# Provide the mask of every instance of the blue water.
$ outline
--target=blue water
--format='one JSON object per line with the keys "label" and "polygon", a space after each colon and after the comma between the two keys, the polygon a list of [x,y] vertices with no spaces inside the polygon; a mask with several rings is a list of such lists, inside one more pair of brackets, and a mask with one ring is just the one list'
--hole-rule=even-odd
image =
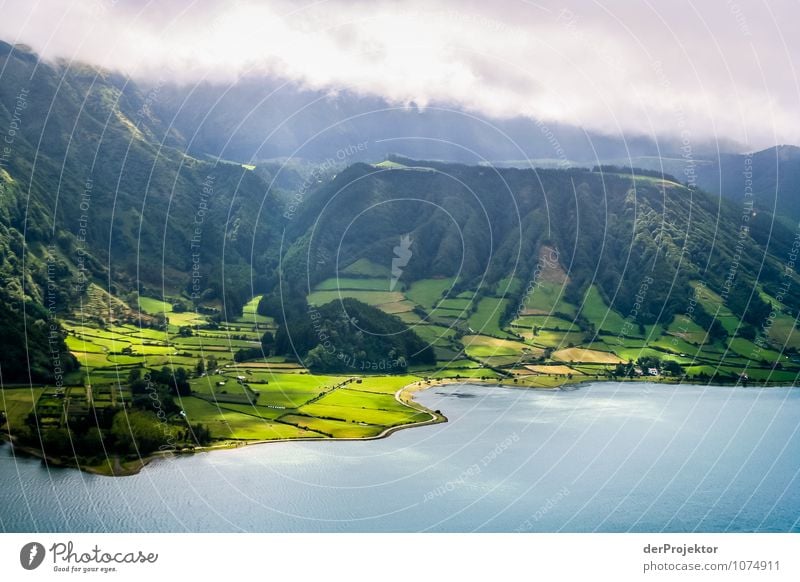
{"label": "blue water", "polygon": [[47,469],[38,459],[14,458],[10,445],[0,446],[0,529],[7,531],[253,531],[262,532],[429,531],[701,531],[800,531],[800,390],[785,388],[758,389],[603,383],[569,391],[547,392],[465,385],[433,388],[417,396],[429,408],[440,409],[451,419],[446,424],[401,431],[386,439],[368,442],[290,442],[209,453],[153,463],[136,477],[103,478],[67,469]]}

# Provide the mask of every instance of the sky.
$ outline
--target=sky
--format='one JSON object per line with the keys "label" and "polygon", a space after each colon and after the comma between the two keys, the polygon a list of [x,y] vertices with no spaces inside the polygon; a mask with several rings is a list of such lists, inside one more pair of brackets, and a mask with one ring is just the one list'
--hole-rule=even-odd
{"label": "sky", "polygon": [[800,16],[800,0],[551,1],[395,0],[243,1],[41,0],[0,0],[0,40],[29,45],[45,58],[88,62],[152,82],[233,84],[243,77],[262,76],[290,81],[306,88],[335,92],[345,90],[409,106],[447,105],[497,118],[522,116],[568,124],[611,135],[643,135],[658,138],[734,141],[744,152],[783,143],[800,144],[800,36],[795,32]]}

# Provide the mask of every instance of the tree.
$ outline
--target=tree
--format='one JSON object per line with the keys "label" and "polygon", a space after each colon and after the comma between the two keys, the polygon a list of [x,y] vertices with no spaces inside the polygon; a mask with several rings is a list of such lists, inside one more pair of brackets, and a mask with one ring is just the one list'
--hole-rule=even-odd
{"label": "tree", "polygon": [[211,440],[211,435],[209,429],[204,425],[198,424],[190,425],[190,430],[192,435],[195,442],[200,445],[204,445],[208,444]]}
{"label": "tree", "polygon": [[127,383],[129,386],[141,379],[141,368],[137,367],[138,368],[133,368],[129,371],[127,379]]}
{"label": "tree", "polygon": [[173,380],[174,389],[176,394],[182,396],[187,396],[191,395],[191,388],[188,379],[188,373],[184,368],[180,367],[174,371]]}
{"label": "tree", "polygon": [[674,376],[681,376],[684,370],[681,365],[677,361],[667,359],[663,360],[662,367],[664,371]]}
{"label": "tree", "polygon": [[263,335],[261,339],[261,345],[265,356],[270,356],[275,343],[275,339],[273,333],[270,331],[266,331]]}
{"label": "tree", "polygon": [[203,359],[202,356],[199,356],[195,368],[196,374],[198,377],[203,375],[205,371],[205,364]]}
{"label": "tree", "polygon": [[167,424],[160,422],[157,416],[153,412],[133,410],[125,414],[120,413],[115,416],[112,424],[111,433],[114,438],[118,448],[121,452],[136,453],[143,455],[151,453],[167,442],[168,437],[171,437],[171,428]]}
{"label": "tree", "polygon": [[212,373],[218,369],[218,362],[216,358],[213,355],[208,357],[207,362],[207,370],[211,373]]}

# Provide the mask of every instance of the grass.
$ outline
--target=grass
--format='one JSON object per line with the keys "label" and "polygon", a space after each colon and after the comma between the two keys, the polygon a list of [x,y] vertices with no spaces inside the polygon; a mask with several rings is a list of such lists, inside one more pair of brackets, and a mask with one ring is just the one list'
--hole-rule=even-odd
{"label": "grass", "polygon": [[530,330],[534,327],[551,330],[562,331],[579,331],[580,329],[576,323],[550,315],[526,315],[516,318],[512,323],[513,327],[518,327]]}
{"label": "grass", "polygon": [[383,278],[388,281],[390,274],[390,269],[383,265],[379,265],[367,259],[359,259],[341,271],[343,274],[356,276],[367,277]]}
{"label": "grass", "polygon": [[479,301],[476,311],[469,318],[467,322],[469,327],[475,332],[494,336],[507,337],[508,335],[500,326],[500,319],[504,312],[509,301],[508,299],[486,297]]}
{"label": "grass", "polygon": [[473,356],[484,365],[494,367],[502,367],[515,366],[524,361],[529,358],[527,358],[521,355],[508,356],[488,355],[487,356],[482,355],[478,356]]}
{"label": "grass", "polygon": [[318,400],[317,403],[321,405],[338,406],[349,408],[366,408],[400,412],[405,413],[408,409],[405,405],[396,400],[393,395],[342,388],[333,391]]}
{"label": "grass", "polygon": [[281,422],[288,423],[303,428],[308,429],[336,438],[359,438],[372,437],[381,433],[386,428],[378,425],[363,424],[339,420],[325,419],[301,415],[285,415],[281,418]]}
{"label": "grass", "polygon": [[575,373],[574,369],[568,366],[551,364],[552,365],[531,365],[525,366],[526,369],[539,374],[549,374],[562,375],[564,376]]}
{"label": "grass", "polygon": [[429,344],[434,345],[445,345],[450,342],[455,333],[453,329],[443,326],[431,324],[421,324],[413,327],[413,331],[422,339]]}
{"label": "grass", "polygon": [[82,337],[76,337],[69,334],[66,338],[66,345],[71,351],[75,351],[89,353],[105,353],[106,350],[101,346],[91,342],[90,338]]}
{"label": "grass", "polygon": [[126,365],[145,364],[146,361],[144,356],[138,356],[115,354],[107,356],[107,360],[113,364],[122,365]]}
{"label": "grass", "polygon": [[73,351],[73,355],[77,358],[81,366],[88,369],[108,367],[112,365],[105,353],[97,353]]}
{"label": "grass", "polygon": [[247,303],[243,307],[243,312],[241,317],[236,319],[237,322],[258,324],[259,323],[274,325],[274,319],[258,314],[257,309],[259,303],[263,295],[258,295],[254,297]]}
{"label": "grass", "polygon": [[584,338],[585,334],[581,332],[560,332],[543,330],[545,331],[539,331],[534,335],[530,332],[520,334],[533,345],[540,347],[562,348],[566,348],[577,345],[582,343]]}
{"label": "grass", "polygon": [[13,431],[24,426],[24,422],[29,413],[33,411],[37,401],[44,391],[43,387],[24,387],[22,388],[0,388],[0,409],[6,412],[9,431]]}
{"label": "grass", "polygon": [[594,324],[596,330],[602,330],[612,334],[619,334],[625,329],[625,320],[622,315],[611,309],[605,302],[596,286],[592,285],[588,290],[585,296],[581,309],[581,313],[590,323]]}
{"label": "grass", "polygon": [[461,369],[443,368],[445,369],[438,370],[429,375],[429,377],[436,378],[453,378],[476,379],[491,379],[498,378],[499,374],[488,368],[473,368]]}
{"label": "grass", "polygon": [[464,336],[462,340],[465,346],[467,354],[473,357],[512,356],[520,356],[524,351],[532,349],[528,346],[521,342],[496,338],[482,335],[472,335],[468,336]]}
{"label": "grass", "polygon": [[389,291],[389,279],[379,278],[361,278],[335,277],[327,279],[314,287],[314,291],[337,290],[364,290]]}
{"label": "grass", "polygon": [[426,279],[414,282],[405,293],[406,297],[410,300],[426,309],[431,309],[439,300],[443,298],[443,294],[449,291],[455,282],[455,278],[444,278],[440,279]]}
{"label": "grass", "polygon": [[194,312],[186,311],[187,312],[177,313],[172,312],[167,316],[170,325],[180,327],[198,325],[206,322],[204,317]]}
{"label": "grass", "polygon": [[271,373],[265,376],[269,382],[270,389],[283,390],[319,391],[326,388],[330,388],[337,384],[341,383],[347,377],[304,374],[280,373]]}
{"label": "grass", "polygon": [[398,318],[402,321],[407,324],[413,325],[417,324],[422,323],[422,319],[417,313],[411,312],[401,312],[396,314]]}
{"label": "grass", "polygon": [[[259,376],[240,374],[245,376],[251,390],[258,392],[257,405],[282,409],[289,409],[296,408],[315,398],[338,382],[338,378],[332,381],[328,377],[299,374],[278,374]],[[207,397],[223,400],[231,396],[244,398],[246,394],[245,390],[233,376],[212,375],[201,378],[193,379],[190,383],[194,391]],[[218,384],[225,381],[224,385]]]}
{"label": "grass", "polygon": [[678,315],[675,319],[669,326],[667,330],[670,334],[678,337],[690,343],[697,344],[703,343],[706,339],[707,332],[688,317],[684,315]]}
{"label": "grass", "polygon": [[415,412],[405,408],[410,412],[402,411],[392,411],[369,408],[356,408],[338,405],[330,405],[315,403],[299,408],[300,412],[312,416],[339,420],[360,422],[388,427],[426,420],[430,418],[430,414]]}
{"label": "grass", "polygon": [[573,317],[577,312],[576,307],[563,299],[566,284],[549,281],[538,281],[536,285],[531,289],[524,302],[525,310],[525,314],[546,314],[563,313]]}
{"label": "grass", "polygon": [[344,298],[353,298],[373,306],[379,306],[385,304],[398,303],[404,300],[403,294],[399,292],[380,291],[346,290],[313,291],[307,298],[309,304],[318,305],[323,305],[333,301],[339,301]]}
{"label": "grass", "polygon": [[651,346],[660,348],[668,352],[676,354],[680,354],[682,353],[691,356],[700,355],[702,351],[702,347],[693,345],[689,343],[677,336],[667,335],[660,337],[656,340],[649,343]]}
{"label": "grass", "polygon": [[462,298],[450,298],[441,300],[437,306],[437,308],[441,308],[446,309],[455,310],[460,312],[469,308],[472,303],[472,299]]}
{"label": "grass", "polygon": [[611,364],[624,363],[623,359],[613,353],[576,347],[564,349],[553,353],[553,359],[558,361],[573,362],[596,363]]}
{"label": "grass", "polygon": [[244,347],[258,347],[261,343],[257,341],[230,339],[224,336],[193,336],[189,337],[177,337],[172,341],[178,346],[211,346],[216,345],[220,346],[237,348]]}
{"label": "grass", "polygon": [[507,277],[498,281],[496,288],[496,295],[501,296],[513,296],[522,290],[522,281],[517,277]]}
{"label": "grass", "polygon": [[360,382],[350,384],[350,388],[360,390],[358,391],[373,392],[383,394],[393,394],[405,386],[417,380],[416,376],[406,375],[400,376],[370,376],[359,378]]}
{"label": "grass", "polygon": [[212,437],[218,439],[253,440],[267,440],[290,439],[317,437],[322,435],[291,425],[267,420],[248,414],[232,411],[195,397],[188,397],[183,399],[183,409],[186,413],[188,422],[192,424],[202,424],[208,427]]}
{"label": "grass", "polygon": [[386,169],[399,169],[406,168],[409,166],[393,161],[389,160],[385,160],[379,163],[373,164],[373,167],[377,168]]}
{"label": "grass", "polygon": [[378,306],[380,310],[384,311],[385,313],[394,314],[409,313],[415,308],[415,304],[406,300],[402,301],[382,304]]}
{"label": "grass", "polygon": [[264,406],[248,404],[227,403],[223,403],[218,405],[222,410],[236,412],[253,416],[266,420],[274,420],[285,415],[287,411],[278,409],[271,408]]}
{"label": "grass", "polygon": [[[113,337],[104,337],[84,335],[76,339],[83,340],[110,352],[119,352],[128,347],[131,347],[131,342],[127,340],[124,340]],[[80,350],[84,352],[88,350]]]}
{"label": "grass", "polygon": [[751,341],[743,338],[734,338],[729,341],[730,349],[736,353],[748,359],[752,359],[758,361],[766,360],[770,362],[784,362],[787,358],[778,352],[767,348],[761,348]]}
{"label": "grass", "polygon": [[140,310],[146,313],[153,315],[168,313],[172,313],[172,304],[165,301],[153,298],[140,296],[138,301]]}
{"label": "grass", "polygon": [[798,333],[795,324],[795,318],[781,312],[774,320],[770,328],[768,333],[770,340],[781,346],[800,348],[800,333]]}
{"label": "grass", "polygon": [[739,323],[739,318],[731,312],[729,308],[725,305],[722,297],[707,287],[699,285],[697,282],[692,284],[695,291],[698,301],[706,310],[711,315],[716,317],[729,334],[733,335]]}

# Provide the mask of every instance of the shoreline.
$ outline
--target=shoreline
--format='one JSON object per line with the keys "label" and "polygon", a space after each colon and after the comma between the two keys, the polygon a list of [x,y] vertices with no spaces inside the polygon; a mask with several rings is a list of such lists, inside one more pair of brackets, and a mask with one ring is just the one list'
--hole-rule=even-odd
{"label": "shoreline", "polygon": [[[414,398],[415,394],[432,388],[455,384],[464,384],[517,389],[552,391],[576,390],[583,385],[598,383],[608,383],[608,379],[589,379],[549,386],[534,386],[509,383],[500,383],[495,380],[486,380],[463,378],[445,378],[434,380],[427,384],[425,380],[415,381],[400,388],[393,395],[398,402],[413,409],[430,415],[429,419],[417,422],[387,427],[380,434],[364,437],[319,437],[231,441],[220,444],[195,447],[191,450],[167,451],[153,453],[143,458],[123,462],[118,455],[106,460],[110,467],[110,471],[97,466],[83,465],[44,455],[41,450],[16,444],[13,439],[3,432],[0,438],[11,445],[15,455],[18,451],[25,455],[41,459],[46,466],[62,469],[76,469],[86,473],[106,477],[125,477],[137,475],[152,462],[180,456],[226,450],[232,450],[244,447],[277,443],[311,442],[371,441],[387,438],[398,431],[449,422],[447,417],[439,411],[433,411],[418,403]],[[747,386],[723,384],[708,384],[704,386],[726,388],[762,388],[795,387],[794,384],[775,383],[761,386]],[[652,380],[648,381],[637,378],[613,380],[620,383],[632,383],[678,385],[685,383],[680,381]]]}
{"label": "shoreline", "polygon": [[[2,439],[11,445],[15,453],[20,452],[27,456],[39,458],[49,467],[79,470],[91,474],[107,477],[125,477],[137,475],[150,463],[179,456],[225,450],[232,450],[250,446],[278,443],[302,442],[370,441],[386,438],[401,430],[433,425],[447,422],[447,417],[440,412],[430,410],[415,401],[413,397],[415,393],[437,386],[456,382],[441,381],[434,384],[426,384],[422,379],[401,387],[393,395],[397,401],[415,410],[429,414],[429,419],[412,423],[386,427],[380,434],[364,437],[344,437],[340,438],[320,437],[237,441],[232,441],[221,444],[195,447],[191,450],[168,451],[156,452],[137,460],[124,462],[128,464],[133,463],[137,466],[125,468],[119,456],[115,456],[106,460],[111,466],[109,472],[97,466],[84,465],[47,456],[38,449],[17,444],[3,432]],[[460,380],[456,383],[465,383]]]}

